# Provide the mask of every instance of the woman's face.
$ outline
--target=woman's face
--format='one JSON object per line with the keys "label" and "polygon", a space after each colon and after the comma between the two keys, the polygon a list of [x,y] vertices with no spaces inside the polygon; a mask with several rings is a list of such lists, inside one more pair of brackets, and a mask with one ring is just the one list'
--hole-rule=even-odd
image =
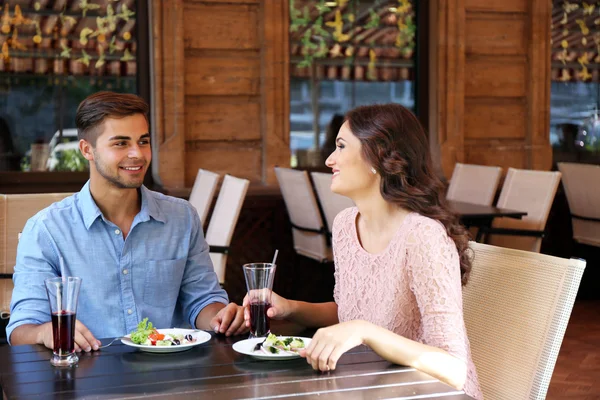
{"label": "woman's face", "polygon": [[331,186],[331,190],[335,193],[346,196],[354,199],[362,193],[379,187],[379,182],[378,175],[373,173],[370,166],[364,159],[362,155],[362,145],[360,141],[351,131],[348,122],[345,122],[340,129],[336,139],[336,150],[326,159],[326,165],[332,169],[333,174]]}

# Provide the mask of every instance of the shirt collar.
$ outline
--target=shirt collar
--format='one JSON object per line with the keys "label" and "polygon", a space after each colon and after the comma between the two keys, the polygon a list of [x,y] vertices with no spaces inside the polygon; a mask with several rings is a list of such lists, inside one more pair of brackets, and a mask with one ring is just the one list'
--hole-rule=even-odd
{"label": "shirt collar", "polygon": [[[89,229],[98,217],[102,217],[103,215],[93,198],[90,191],[90,182],[88,180],[79,193],[79,207],[81,211],[86,229]],[[165,223],[166,221],[160,210],[152,193],[152,192],[142,185],[140,189],[141,199],[141,209],[138,215],[139,221],[144,222],[148,221],[152,218],[158,221]]]}

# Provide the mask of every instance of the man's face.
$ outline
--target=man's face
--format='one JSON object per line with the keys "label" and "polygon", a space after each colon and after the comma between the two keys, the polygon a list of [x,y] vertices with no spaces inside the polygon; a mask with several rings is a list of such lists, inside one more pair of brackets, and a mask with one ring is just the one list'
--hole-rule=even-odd
{"label": "man's face", "polygon": [[83,139],[80,144],[80,148],[85,157],[90,161],[91,178],[103,180],[107,183],[118,188],[138,188],[142,185],[144,177],[151,160],[150,135],[146,119],[141,113],[121,118],[106,118],[100,128],[102,132],[97,138],[95,147]]}

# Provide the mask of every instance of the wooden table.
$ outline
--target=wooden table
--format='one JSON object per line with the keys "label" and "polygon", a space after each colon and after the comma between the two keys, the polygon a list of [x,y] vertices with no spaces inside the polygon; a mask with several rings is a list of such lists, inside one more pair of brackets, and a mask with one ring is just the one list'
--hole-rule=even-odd
{"label": "wooden table", "polygon": [[456,201],[449,201],[450,206],[460,217],[461,221],[466,227],[475,226],[479,228],[475,241],[480,242],[483,232],[481,227],[487,228],[491,228],[493,219],[503,217],[519,219],[527,215],[527,212],[482,205]]}
{"label": "wooden table", "polygon": [[27,398],[62,399],[82,398],[93,399],[133,398],[236,399],[266,399],[288,397],[299,399],[315,398],[324,399],[373,399],[384,398],[407,399],[430,399],[439,398],[456,400],[472,398],[425,374],[407,367],[390,364],[365,347],[355,348],[340,359],[336,371],[325,373],[316,372],[302,359],[283,361],[261,361],[236,353],[232,348],[232,343],[245,337],[229,338],[213,336],[210,341],[182,353],[160,354],[144,353],[118,342],[100,351],[81,355],[79,364],[72,368],[54,368],[49,362],[51,352],[41,346],[0,347],[0,385],[5,399],[23,399]]}

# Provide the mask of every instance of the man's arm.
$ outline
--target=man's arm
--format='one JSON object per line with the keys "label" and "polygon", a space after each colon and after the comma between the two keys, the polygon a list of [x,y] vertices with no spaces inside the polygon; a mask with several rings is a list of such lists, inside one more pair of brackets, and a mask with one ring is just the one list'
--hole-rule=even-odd
{"label": "man's arm", "polygon": [[209,247],[204,238],[199,217],[196,211],[190,206],[191,231],[188,255],[180,289],[179,300],[191,326],[195,326],[199,329],[211,329],[215,327],[210,325],[211,320],[224,308],[230,303],[227,294],[220,286],[209,255]]}
{"label": "man's arm", "polygon": [[39,343],[37,339],[40,330],[47,329],[37,327],[50,321],[50,310],[44,282],[45,279],[59,276],[57,267],[58,263],[57,250],[45,227],[34,217],[28,221],[24,228],[18,244],[17,257],[13,278],[14,286],[11,301],[11,317],[7,329],[7,336],[9,343],[13,344],[12,332],[22,326],[16,337],[18,344],[34,344]]}

